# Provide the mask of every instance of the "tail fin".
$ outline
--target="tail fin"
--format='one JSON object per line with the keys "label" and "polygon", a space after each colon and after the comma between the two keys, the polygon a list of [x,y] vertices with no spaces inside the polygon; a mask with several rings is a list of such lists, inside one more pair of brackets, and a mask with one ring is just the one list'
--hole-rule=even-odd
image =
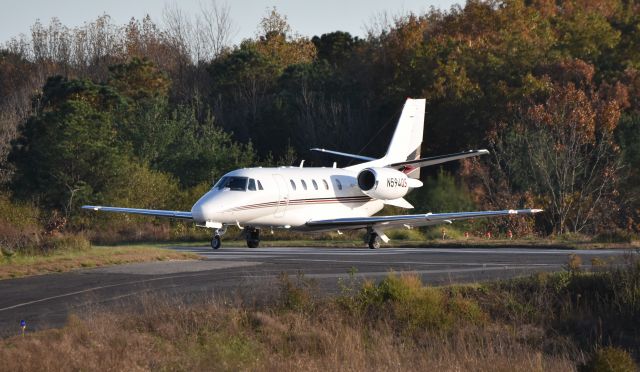
{"label": "tail fin", "polygon": [[[421,147],[423,136],[425,109],[426,99],[414,99],[408,98],[405,104],[395,131],[386,154],[383,158],[388,164],[391,163],[402,162],[419,159],[421,155]],[[419,169],[411,173],[410,177],[418,179],[420,174]]]}

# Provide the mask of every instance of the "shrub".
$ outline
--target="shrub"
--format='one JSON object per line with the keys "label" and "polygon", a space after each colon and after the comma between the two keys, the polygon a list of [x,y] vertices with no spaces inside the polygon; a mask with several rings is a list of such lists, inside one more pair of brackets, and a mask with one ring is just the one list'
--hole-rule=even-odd
{"label": "shrub", "polygon": [[567,233],[560,234],[554,237],[559,241],[564,242],[584,242],[589,241],[589,236],[583,234],[570,232],[565,232]]}
{"label": "shrub", "polygon": [[91,248],[91,244],[87,238],[81,235],[69,234],[64,235],[50,236],[47,237],[39,238],[20,248],[21,249],[16,252],[21,255],[50,255],[60,253],[82,252],[87,251]]}
{"label": "shrub", "polygon": [[290,310],[294,310],[303,312],[313,310],[316,299],[316,295],[317,283],[313,280],[305,278],[302,272],[298,272],[295,281],[290,279],[289,275],[285,272],[281,272],[278,277],[279,283],[279,292],[280,296],[279,303],[280,308]]}
{"label": "shrub", "polygon": [[597,235],[592,239],[593,242],[600,243],[630,243],[633,239],[632,235],[626,232],[619,230],[612,230],[610,231],[604,232]]}
{"label": "shrub", "polygon": [[425,180],[423,189],[422,187],[419,192],[410,193],[407,197],[411,203],[413,203],[417,210],[428,212],[451,212],[468,210],[472,210],[476,207],[471,194],[465,186],[457,182],[454,176],[440,168],[437,175],[429,177]]}
{"label": "shrub", "polygon": [[566,267],[569,272],[574,273],[581,271],[582,260],[581,257],[575,254],[570,254],[568,257],[567,263]]}
{"label": "shrub", "polygon": [[477,324],[483,322],[486,316],[475,301],[462,297],[460,293],[446,292],[437,288],[424,286],[419,276],[415,275],[399,275],[391,274],[376,285],[370,282],[365,283],[355,299],[360,310],[360,315],[366,319],[377,320],[389,320],[406,333],[413,334],[420,331],[450,331],[455,324],[466,323]]}
{"label": "shrub", "polygon": [[21,229],[36,230],[39,228],[40,211],[36,208],[28,204],[12,201],[8,195],[0,193],[0,225],[11,225]]}
{"label": "shrub", "polygon": [[393,229],[395,230],[390,230],[386,233],[389,238],[393,240],[407,240],[420,241],[425,240],[425,238],[421,231],[416,229]]}
{"label": "shrub", "polygon": [[0,193],[0,249],[3,255],[10,256],[36,244],[38,240],[41,230],[39,223],[40,213],[38,209],[27,204],[14,202],[10,200],[9,196]]}
{"label": "shrub", "polygon": [[579,372],[634,372],[639,370],[628,352],[616,347],[606,347],[598,350],[594,353],[591,359],[579,367]]}
{"label": "shrub", "polygon": [[81,235],[62,235],[64,236],[52,237],[45,240],[52,248],[52,252],[83,252],[87,251],[91,249],[91,245],[88,239]]}
{"label": "shrub", "polygon": [[22,252],[36,245],[38,240],[39,234],[37,230],[26,229],[22,229],[14,225],[4,222],[0,222],[0,248],[5,256],[10,256],[16,253]]}
{"label": "shrub", "polygon": [[607,265],[607,262],[601,258],[597,257],[595,257],[590,260],[593,269],[599,268],[603,267]]}
{"label": "shrub", "polygon": [[464,239],[464,231],[460,230],[461,226],[459,225],[456,226],[452,225],[440,225],[426,228],[424,234],[427,239],[432,240],[442,240],[442,230],[444,229],[446,233],[446,239]]}

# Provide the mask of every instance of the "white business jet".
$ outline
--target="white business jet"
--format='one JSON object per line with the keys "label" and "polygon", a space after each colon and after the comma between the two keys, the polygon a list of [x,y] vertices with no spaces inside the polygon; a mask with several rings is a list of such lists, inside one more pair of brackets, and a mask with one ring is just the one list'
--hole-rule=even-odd
{"label": "white business jet", "polygon": [[488,154],[488,150],[474,150],[448,155],[424,158],[419,158],[423,135],[425,108],[425,99],[407,99],[387,152],[382,158],[378,159],[323,149],[312,150],[358,159],[363,163],[342,168],[332,167],[303,167],[304,160],[299,167],[249,168],[235,170],[225,175],[187,211],[156,210],[99,206],[83,206],[82,208],[98,211],[128,213],[191,220],[198,226],[214,229],[211,245],[214,250],[220,248],[222,235],[226,232],[228,226],[234,225],[244,230],[248,247],[253,248],[259,245],[261,228],[281,228],[302,231],[316,232],[366,229],[365,241],[371,249],[379,248],[382,241],[390,241],[383,231],[392,228],[426,226],[447,223],[457,220],[487,217],[534,214],[542,210],[534,209],[374,216],[386,204],[404,208],[413,208],[403,197],[411,190],[424,184],[418,179],[420,167],[430,166],[460,159]]}

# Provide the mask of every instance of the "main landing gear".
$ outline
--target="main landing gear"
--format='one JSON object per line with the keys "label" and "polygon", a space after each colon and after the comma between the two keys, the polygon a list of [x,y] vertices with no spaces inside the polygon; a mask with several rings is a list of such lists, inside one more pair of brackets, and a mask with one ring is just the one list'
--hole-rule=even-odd
{"label": "main landing gear", "polygon": [[256,248],[259,246],[260,238],[260,230],[256,228],[252,228],[248,227],[245,229],[246,243],[248,248]]}
{"label": "main landing gear", "polygon": [[379,235],[376,232],[372,231],[368,231],[366,235],[365,236],[365,243],[367,243],[370,249],[376,249],[380,248],[381,244],[381,239]]}

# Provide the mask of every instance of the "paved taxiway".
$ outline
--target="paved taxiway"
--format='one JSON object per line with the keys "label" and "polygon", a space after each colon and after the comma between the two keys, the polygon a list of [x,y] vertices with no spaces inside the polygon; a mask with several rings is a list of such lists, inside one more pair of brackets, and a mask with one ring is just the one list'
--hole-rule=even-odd
{"label": "paved taxiway", "polygon": [[172,249],[198,253],[205,258],[201,261],[181,261],[132,264],[0,281],[0,337],[18,333],[20,319],[26,319],[29,329],[41,329],[63,325],[70,313],[82,314],[91,309],[124,305],[146,294],[163,295],[167,298],[179,298],[188,301],[205,297],[222,296],[241,298],[245,301],[267,301],[277,296],[278,274],[285,272],[295,277],[299,271],[315,282],[319,293],[330,293],[338,291],[338,278],[348,278],[350,271],[358,279],[380,279],[392,271],[407,271],[419,274],[426,283],[436,284],[478,281],[518,276],[540,271],[559,271],[566,264],[568,255],[573,253],[581,256],[583,263],[589,265],[590,259],[596,257],[622,262],[629,253],[622,250],[604,250],[578,251],[553,249],[485,248],[480,249],[460,248],[385,248],[377,250],[336,248],[223,248],[216,252],[207,247],[173,247]]}

